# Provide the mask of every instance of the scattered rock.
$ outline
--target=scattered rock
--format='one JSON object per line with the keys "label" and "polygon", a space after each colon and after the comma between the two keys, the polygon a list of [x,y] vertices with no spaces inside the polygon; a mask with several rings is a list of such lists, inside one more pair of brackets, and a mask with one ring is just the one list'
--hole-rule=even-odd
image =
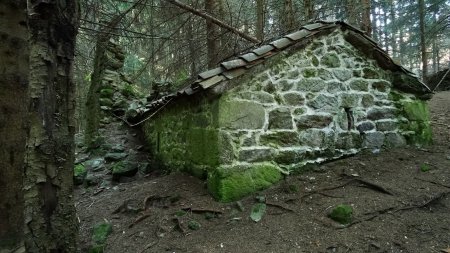
{"label": "scattered rock", "polygon": [[107,153],[104,158],[105,158],[106,161],[118,161],[124,159],[128,155],[127,153],[117,152],[110,152],[112,153]]}
{"label": "scattered rock", "polygon": [[92,159],[85,162],[84,164],[87,170],[94,171],[94,172],[102,170],[104,167],[104,159],[102,158],[95,158],[97,159]]}
{"label": "scattered rock", "polygon": [[79,164],[74,167],[74,184],[76,185],[78,185],[82,184],[87,174],[87,171],[84,165],[80,164]]}
{"label": "scattered rock", "polygon": [[122,161],[115,163],[112,167],[112,172],[113,180],[117,181],[122,177],[130,177],[134,176],[137,172],[138,171],[138,167],[137,164],[129,162],[130,161]]}

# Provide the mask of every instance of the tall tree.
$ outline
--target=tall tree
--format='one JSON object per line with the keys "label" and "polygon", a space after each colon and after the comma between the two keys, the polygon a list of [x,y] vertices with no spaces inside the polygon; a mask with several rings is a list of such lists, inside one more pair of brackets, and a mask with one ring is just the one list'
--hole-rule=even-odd
{"label": "tall tree", "polygon": [[306,21],[309,21],[314,19],[314,0],[304,0],[303,4],[304,12],[304,16]]}
{"label": "tall tree", "polygon": [[370,19],[371,9],[371,5],[370,0],[361,0],[362,2],[362,14],[361,29],[366,32],[369,36],[371,36],[372,30],[371,17]]}
{"label": "tall tree", "polygon": [[0,143],[0,252],[11,252],[21,244],[23,229],[23,196],[22,191],[23,159],[25,150],[26,134],[26,119],[28,75],[28,54],[27,41],[28,33],[26,23],[26,0],[1,0],[0,5],[0,47]]}
{"label": "tall tree", "polygon": [[261,41],[263,41],[264,37],[264,25],[265,21],[264,16],[264,0],[256,0],[256,15],[257,19],[256,24],[256,38]]}
{"label": "tall tree", "polygon": [[77,230],[73,193],[74,133],[75,129],[74,116],[74,84],[72,80],[72,65],[79,14],[77,0],[58,1],[54,0],[41,1],[27,0],[30,37],[29,42],[30,58],[28,119],[30,123],[26,150],[24,182],[24,197],[25,209],[24,216],[25,222],[24,233],[27,252],[76,252]]}
{"label": "tall tree", "polygon": [[[207,51],[208,67],[214,67],[219,61],[219,43],[220,31],[218,26],[214,24],[211,20],[207,19],[206,20],[207,45]],[[217,16],[219,8],[220,0],[205,0],[205,8],[206,12],[214,16]]]}
{"label": "tall tree", "polygon": [[422,79],[426,78],[427,72],[427,61],[428,63],[427,56],[426,48],[425,33],[425,5],[424,0],[418,0],[419,18],[420,41],[421,54],[422,66]]}

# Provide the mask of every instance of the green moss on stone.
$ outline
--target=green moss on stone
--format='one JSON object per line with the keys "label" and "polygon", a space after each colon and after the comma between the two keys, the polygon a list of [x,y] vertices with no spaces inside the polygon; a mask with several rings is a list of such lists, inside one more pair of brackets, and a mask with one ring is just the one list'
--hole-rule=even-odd
{"label": "green moss on stone", "polygon": [[110,88],[105,88],[100,91],[100,96],[103,98],[112,98],[114,93],[114,90]]}
{"label": "green moss on stone", "polygon": [[263,163],[261,164],[253,165],[249,167],[240,166],[232,167],[220,167],[213,171],[208,176],[208,189],[215,198],[223,202],[228,202],[236,200],[254,192],[267,188],[281,179],[282,175],[277,166],[269,163]]}
{"label": "green moss on stone", "polygon": [[92,238],[92,245],[93,245],[89,252],[92,253],[102,253],[104,250],[105,245],[107,238],[112,232],[112,225],[109,223],[100,223],[96,225],[95,225],[93,229]]}
{"label": "green moss on stone", "polygon": [[323,56],[321,60],[321,64],[326,66],[328,67],[335,68],[340,67],[340,60],[337,54],[335,53],[329,53],[324,56]]}
{"label": "green moss on stone", "polygon": [[74,167],[74,183],[77,184],[82,184],[87,174],[87,171],[83,164],[79,164]]}
{"label": "green moss on stone", "polygon": [[339,204],[341,205],[336,206],[329,215],[330,218],[342,224],[349,224],[352,220],[353,210],[351,206],[343,204]]}

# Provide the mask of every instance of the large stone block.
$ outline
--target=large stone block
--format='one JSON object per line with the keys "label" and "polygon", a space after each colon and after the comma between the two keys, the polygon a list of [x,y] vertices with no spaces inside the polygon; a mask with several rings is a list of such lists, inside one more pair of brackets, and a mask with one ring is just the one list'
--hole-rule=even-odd
{"label": "large stone block", "polygon": [[361,147],[362,139],[361,135],[359,133],[353,132],[343,132],[339,134],[338,135],[336,139],[336,149],[341,149],[345,150],[359,148]]}
{"label": "large stone block", "polygon": [[295,106],[303,105],[305,101],[305,100],[304,96],[300,93],[296,92],[289,92],[283,94],[283,98],[284,102],[288,105]]}
{"label": "large stone block", "polygon": [[279,150],[278,154],[274,157],[274,161],[279,164],[286,165],[299,163],[306,159],[307,155],[309,152],[303,148],[303,149],[290,148],[288,149],[283,149]]}
{"label": "large stone block", "polygon": [[289,108],[278,108],[269,112],[269,124],[268,128],[271,129],[293,129],[293,125],[292,116],[290,111]]}
{"label": "large stone block", "polygon": [[315,79],[301,79],[297,84],[297,90],[305,92],[306,91],[317,92],[321,91],[326,87],[326,83],[323,80],[314,78]]}
{"label": "large stone block", "polygon": [[267,133],[260,135],[260,141],[261,145],[268,146],[283,147],[298,146],[300,145],[300,141],[298,132],[294,131],[279,131],[275,132]]}
{"label": "large stone block", "polygon": [[396,109],[395,108],[385,107],[378,107],[376,108],[371,108],[367,113],[367,118],[370,120],[377,120],[384,119],[395,118]]}
{"label": "large stone block", "polygon": [[282,179],[282,175],[278,167],[270,163],[263,163],[247,166],[236,166],[232,167],[224,166],[220,167],[215,170],[210,172],[208,175],[207,183],[208,189],[217,200],[224,202],[234,201],[252,193],[267,188]]}
{"label": "large stone block", "polygon": [[307,105],[317,110],[324,111],[337,111],[339,108],[339,102],[337,97],[329,95],[321,94],[311,101],[308,102]]}
{"label": "large stone block", "polygon": [[265,112],[264,107],[260,104],[252,102],[242,101],[225,101],[219,101],[218,121],[219,127],[223,127],[231,129],[262,129],[264,125],[265,119]]}
{"label": "large stone block", "polygon": [[345,108],[353,108],[358,106],[360,98],[360,96],[359,94],[345,93],[341,95],[341,103],[340,107]]}
{"label": "large stone block", "polygon": [[398,133],[390,132],[392,133],[386,133],[384,143],[387,148],[394,148],[401,147],[406,145],[406,140],[403,136]]}
{"label": "large stone block", "polygon": [[381,120],[376,122],[376,127],[378,131],[393,131],[397,129],[398,125],[397,121],[393,120]]}
{"label": "large stone block", "polygon": [[370,121],[365,121],[367,122],[362,122],[357,125],[356,128],[360,133],[364,133],[372,130],[375,129],[375,125],[374,123]]}
{"label": "large stone block", "polygon": [[314,115],[307,115],[299,117],[296,121],[297,129],[302,130],[310,128],[323,128],[329,126],[333,119],[331,115],[327,115],[318,114]]}
{"label": "large stone block", "polygon": [[350,82],[350,88],[357,91],[368,91],[369,87],[369,83],[366,80],[358,79]]}
{"label": "large stone block", "polygon": [[275,100],[273,96],[269,93],[261,91],[251,91],[253,92],[247,91],[245,91],[238,94],[238,97],[242,99],[251,100],[261,103],[267,103],[265,104],[275,103]]}
{"label": "large stone block", "polygon": [[332,68],[337,68],[341,66],[341,63],[339,57],[336,53],[326,53],[322,58],[320,62],[323,65]]}
{"label": "large stone block", "polygon": [[391,86],[389,82],[381,80],[382,81],[377,81],[373,83],[372,84],[372,88],[380,92],[386,92],[390,87]]}
{"label": "large stone block", "polygon": [[327,86],[327,91],[330,93],[334,94],[338,92],[346,91],[348,89],[346,85],[345,84],[341,82],[331,81],[326,84]]}
{"label": "large stone block", "polygon": [[338,80],[343,82],[349,80],[351,77],[352,79],[353,74],[351,70],[343,69],[334,69],[333,72],[334,75]]}
{"label": "large stone block", "polygon": [[300,135],[300,141],[304,146],[308,146],[316,148],[328,148],[332,145],[334,145],[334,133],[317,129],[308,129],[306,130],[301,132]]}
{"label": "large stone block", "polygon": [[253,147],[249,148],[242,148],[239,152],[239,159],[240,161],[251,162],[255,162],[270,161],[275,153],[274,149],[265,147],[261,147],[255,148],[257,147]]}
{"label": "large stone block", "polygon": [[362,146],[368,148],[381,148],[384,142],[385,137],[383,133],[379,132],[369,132],[364,135],[363,140]]}

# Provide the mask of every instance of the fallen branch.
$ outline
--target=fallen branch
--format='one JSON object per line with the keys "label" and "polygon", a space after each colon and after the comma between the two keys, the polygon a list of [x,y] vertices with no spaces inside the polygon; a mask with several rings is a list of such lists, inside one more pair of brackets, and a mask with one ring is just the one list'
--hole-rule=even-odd
{"label": "fallen branch", "polygon": [[208,213],[206,212],[222,214],[223,212],[223,211],[215,209],[201,208],[185,207],[180,208],[185,211],[189,211],[195,213]]}
{"label": "fallen branch", "polygon": [[138,223],[144,220],[150,216],[150,212],[149,211],[145,211],[147,212],[144,212],[138,217],[134,220],[134,222],[129,225],[128,228],[131,228]]}
{"label": "fallen branch", "polygon": [[260,41],[255,38],[252,37],[245,33],[240,31],[233,27],[214,17],[209,14],[193,8],[180,2],[177,0],[165,0],[168,2],[180,8],[190,12],[207,20],[221,27],[226,29],[235,34],[251,42],[256,43],[260,43]]}
{"label": "fallen branch", "polygon": [[423,179],[416,177],[413,178],[420,181],[426,182],[440,186],[447,188],[449,188],[450,190],[450,186],[439,183],[434,181]]}
{"label": "fallen branch", "polygon": [[292,212],[296,213],[295,212],[295,210],[282,204],[279,204],[274,202],[268,201],[266,200],[265,204],[269,206],[277,207],[278,208]]}

